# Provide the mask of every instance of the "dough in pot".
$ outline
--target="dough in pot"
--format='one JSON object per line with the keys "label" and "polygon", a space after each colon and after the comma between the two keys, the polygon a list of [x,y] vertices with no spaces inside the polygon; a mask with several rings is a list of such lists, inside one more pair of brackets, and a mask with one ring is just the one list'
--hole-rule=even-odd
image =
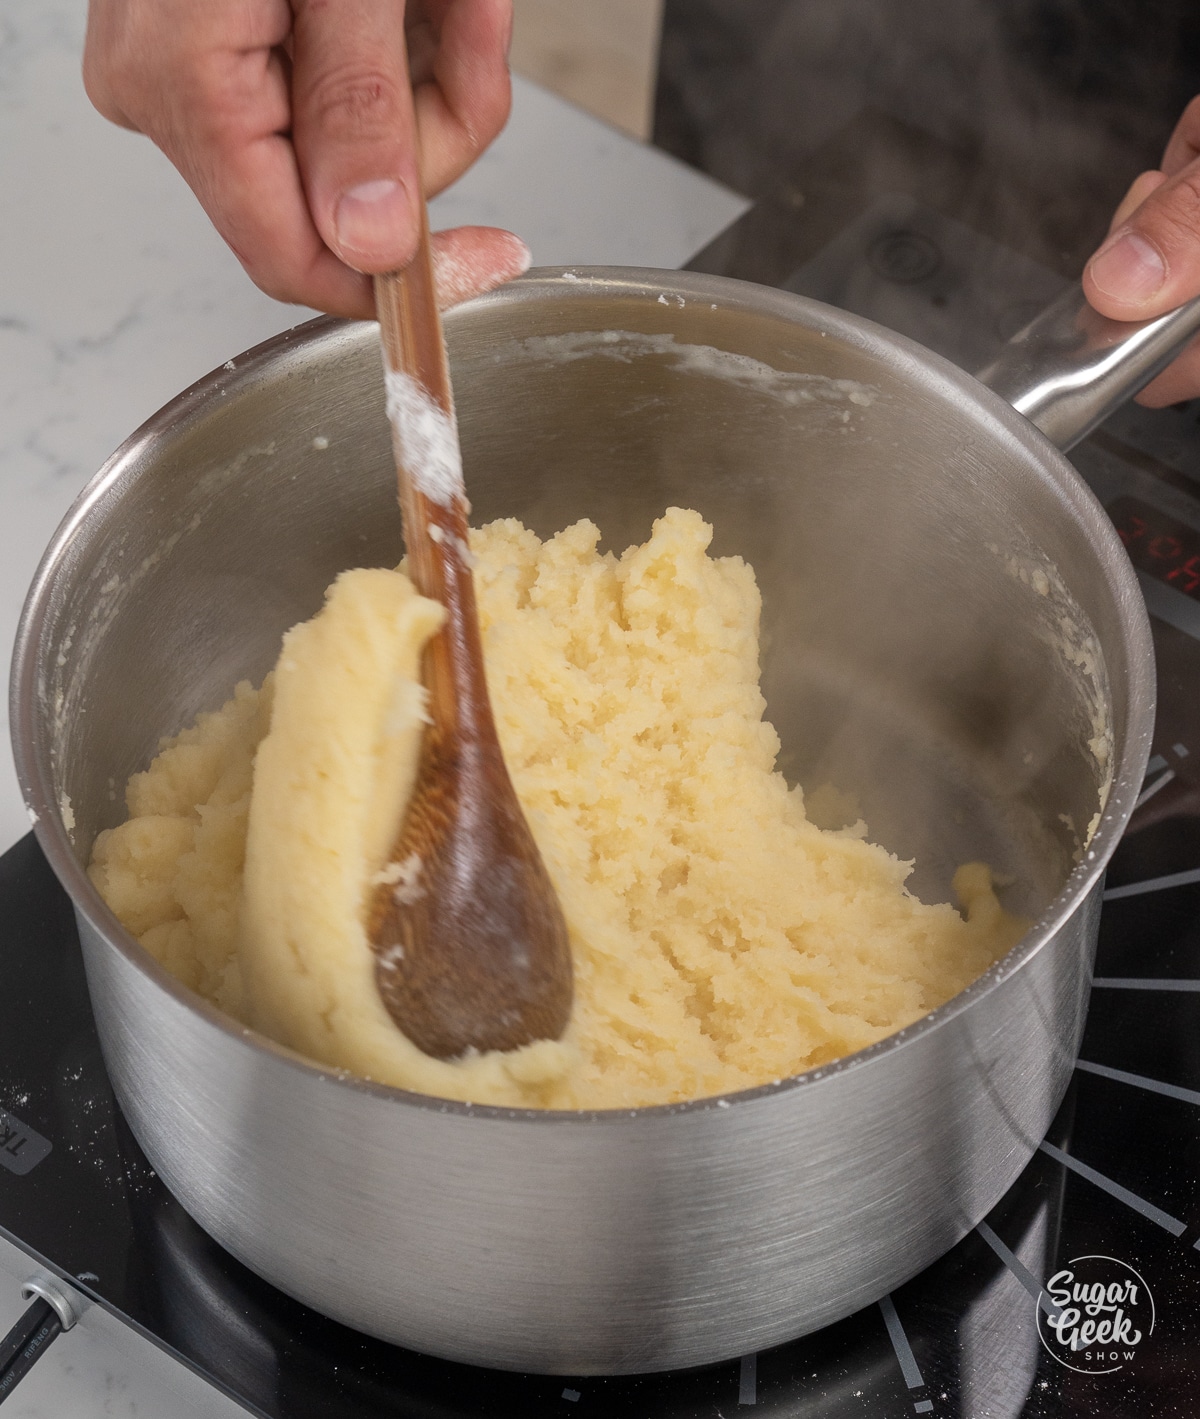
{"label": "dough in pot", "polygon": [[[425,1057],[393,1026],[374,988],[374,960],[363,929],[366,897],[386,857],[415,768],[424,702],[418,679],[421,648],[441,616],[398,571],[358,570],[339,577],[318,617],[288,633],[276,670],[269,728],[255,760],[243,882],[228,850],[209,873],[224,902],[242,902],[222,946],[209,930],[203,968],[185,979],[270,1036],[321,1062],[413,1090],[477,1102],[557,1108],[629,1107],[719,1094],[798,1073],[883,1038],[956,994],[1016,942],[1026,925],[1001,910],[985,865],[967,864],[954,882],[967,914],[917,900],[903,886],[911,866],[865,840],[865,825],[824,832],[806,818],[803,795],[773,768],[779,745],[758,686],[758,592],[751,569],[738,558],[709,558],[710,529],[695,512],[669,509],[646,544],[617,557],[597,553],[598,529],[584,521],[543,542],[513,520],[471,534],[490,690],[509,769],[563,905],[575,956],[576,1006],[564,1040],[446,1063]],[[130,822],[98,838],[91,872],[101,891],[147,946],[176,973],[192,969],[185,948],[157,949],[173,934],[199,940],[206,907],[180,887],[205,849],[200,834],[215,805],[197,796],[167,823]],[[214,733],[225,716],[266,717],[246,686],[227,707],[181,736]],[[248,734],[226,735],[226,777],[248,774]],[[178,751],[176,743],[130,784],[130,810]]]}

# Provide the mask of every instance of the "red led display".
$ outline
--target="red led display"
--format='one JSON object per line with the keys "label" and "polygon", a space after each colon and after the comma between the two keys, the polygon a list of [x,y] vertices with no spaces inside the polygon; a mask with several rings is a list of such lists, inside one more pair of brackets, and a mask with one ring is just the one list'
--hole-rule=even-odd
{"label": "red led display", "polygon": [[1135,567],[1200,602],[1200,531],[1178,521],[1155,508],[1132,497],[1121,497],[1107,509]]}

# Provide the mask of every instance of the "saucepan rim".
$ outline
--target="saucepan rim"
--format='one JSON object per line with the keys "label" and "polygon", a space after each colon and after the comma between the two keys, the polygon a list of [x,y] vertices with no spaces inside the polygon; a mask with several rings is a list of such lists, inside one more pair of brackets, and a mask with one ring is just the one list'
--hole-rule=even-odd
{"label": "saucepan rim", "polygon": [[232,1018],[180,982],[145,950],[106,905],[73,851],[52,787],[49,727],[36,709],[39,655],[58,573],[78,532],[147,449],[215,398],[223,398],[277,361],[320,342],[353,338],[366,323],[318,317],[262,342],[208,374],[171,400],[120,445],[80,493],[55,533],[34,575],[18,627],[10,683],[10,719],[18,778],[40,845],[75,906],[104,940],[180,1005],[197,1013],[236,1045],[265,1052],[319,1081],[343,1085],[375,1098],[442,1113],[535,1124],[600,1123],[727,1109],[822,1083],[868,1065],[937,1031],[1001,985],[1037,955],[1096,887],[1132,813],[1148,759],[1155,712],[1154,658],[1149,621],[1135,573],[1100,502],[1058,449],[1008,403],[950,362],[882,325],[799,295],[726,277],[639,268],[571,266],[533,269],[524,277],[455,309],[465,314],[486,305],[524,301],[548,285],[559,300],[586,302],[593,294],[667,294],[718,301],[727,309],[745,308],[830,334],[885,362],[914,362],[935,373],[948,392],[979,405],[1034,456],[1041,473],[1082,524],[1114,604],[1126,653],[1127,715],[1107,802],[1086,852],[1051,903],[1017,944],[964,990],[920,1019],[868,1047],[806,1072],[747,1089],[683,1102],[597,1110],[548,1110],[465,1103],[390,1086],[312,1060]]}

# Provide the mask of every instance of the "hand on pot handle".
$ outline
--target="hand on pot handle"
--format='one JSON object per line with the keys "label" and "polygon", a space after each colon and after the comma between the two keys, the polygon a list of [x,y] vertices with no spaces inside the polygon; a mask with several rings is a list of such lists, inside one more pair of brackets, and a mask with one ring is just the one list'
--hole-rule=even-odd
{"label": "hand on pot handle", "polygon": [[[1200,294],[1200,97],[1190,102],[1168,142],[1161,169],[1144,172],[1135,180],[1113,217],[1109,236],[1089,262],[1083,275],[1083,288],[1090,304],[1104,315],[1124,321],[1138,321],[1164,314]],[[1200,395],[1200,342],[1193,343],[1137,396],[1139,403],[1158,408]]]}
{"label": "hand on pot handle", "polygon": [[[504,126],[511,102],[507,52],[511,29],[510,0],[254,0],[90,0],[84,80],[91,101],[111,121],[149,136],[175,164],[255,283],[270,296],[344,316],[369,318],[375,314],[370,275],[406,265],[417,244],[417,184],[435,194],[463,173]],[[440,301],[446,306],[522,273],[530,260],[521,240],[498,229],[474,227],[439,234],[433,239]]]}

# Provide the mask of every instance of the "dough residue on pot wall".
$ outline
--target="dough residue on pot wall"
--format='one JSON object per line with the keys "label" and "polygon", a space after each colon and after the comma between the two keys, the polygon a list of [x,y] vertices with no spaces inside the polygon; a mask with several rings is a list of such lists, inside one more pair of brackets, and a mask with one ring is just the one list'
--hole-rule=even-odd
{"label": "dough residue on pot wall", "polygon": [[881,1039],[956,994],[1015,943],[1026,925],[1001,911],[984,865],[962,867],[954,884],[965,910],[921,903],[903,887],[911,866],[865,840],[865,825],[825,832],[807,820],[802,793],[774,770],[779,740],[763,716],[758,659],[759,597],[752,570],[738,558],[709,558],[710,530],[696,513],[669,509],[646,544],[617,557],[597,553],[598,529],[584,521],[543,542],[513,520],[471,534],[489,683],[509,769],[564,908],[574,950],[576,1001],[563,1041],[443,1064],[423,1056],[391,1024],[376,996],[362,910],[420,742],[419,652],[437,617],[399,571],[351,572],[338,579],[319,617],[288,634],[271,689],[240,686],[228,705],[173,740],[129,788],[130,821],[96,839],[92,878],[123,921],[171,971],[227,1010],[323,1063],[441,1096],[490,1103],[566,1108],[628,1107],[714,1095],[793,1075]]}
{"label": "dough residue on pot wall", "polygon": [[1068,813],[1058,817],[1074,838],[1073,861],[1080,862],[1098,828],[1112,788],[1115,759],[1115,743],[1110,713],[1111,693],[1102,649],[1093,627],[1050,560],[1034,548],[1002,549],[991,543],[989,550],[1003,558],[1007,574],[1037,594],[1029,608],[1036,633],[1067,669],[1076,690],[1073,712],[1079,721],[1076,737],[1090,758],[1096,780],[1097,805],[1089,821],[1078,826]]}

